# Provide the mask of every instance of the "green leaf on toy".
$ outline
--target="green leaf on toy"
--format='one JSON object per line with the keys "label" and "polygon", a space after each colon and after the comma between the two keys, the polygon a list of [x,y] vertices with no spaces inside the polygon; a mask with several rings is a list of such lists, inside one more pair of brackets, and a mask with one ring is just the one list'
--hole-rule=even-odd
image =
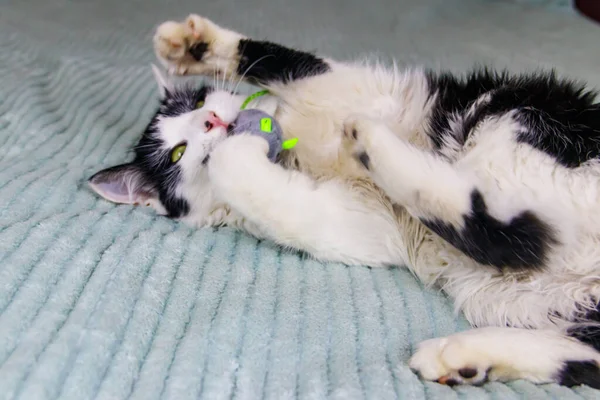
{"label": "green leaf on toy", "polygon": [[297,142],[298,142],[298,138],[293,138],[282,142],[282,149],[287,150],[291,149],[296,146]]}

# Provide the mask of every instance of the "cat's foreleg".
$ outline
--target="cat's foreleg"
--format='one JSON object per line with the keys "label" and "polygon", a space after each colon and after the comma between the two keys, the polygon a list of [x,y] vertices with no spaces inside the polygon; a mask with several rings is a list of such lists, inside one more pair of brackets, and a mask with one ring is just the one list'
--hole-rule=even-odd
{"label": "cat's foreleg", "polygon": [[225,75],[229,78],[246,79],[261,86],[276,83],[286,83],[328,72],[331,68],[326,61],[310,53],[282,46],[271,42],[254,40],[234,31],[219,26],[208,19],[192,13],[184,22],[167,21],[159,25],[154,36],[154,47],[157,57],[172,73],[180,75],[211,75],[216,74]]}
{"label": "cat's foreleg", "polygon": [[321,260],[341,262],[348,264],[378,266],[403,263],[402,238],[393,218],[379,208],[381,203],[365,201],[358,192],[351,190],[341,183],[333,181],[317,182],[300,172],[287,170],[267,159],[268,144],[262,137],[240,134],[229,138],[214,149],[208,163],[210,182],[218,196],[246,219],[256,225],[265,236],[284,246],[302,250]]}
{"label": "cat's foreleg", "polygon": [[373,180],[389,197],[392,201],[404,207],[433,231],[455,247],[479,263],[501,268],[506,267],[516,269],[538,269],[545,265],[552,247],[557,243],[554,228],[534,212],[525,208],[508,216],[499,217],[488,206],[491,197],[480,186],[473,171],[457,168],[439,155],[418,148],[397,136],[381,121],[359,117],[348,120],[345,125],[344,134],[350,142],[355,156],[368,172]]}
{"label": "cat's foreleg", "polygon": [[456,170],[447,161],[432,153],[420,149],[395,135],[382,121],[363,117],[356,117],[347,120],[344,126],[344,134],[352,144],[352,152],[378,186],[385,191],[392,201],[405,207],[417,218],[440,219],[458,226],[463,223],[463,216],[471,211],[471,194],[476,188],[474,179]]}

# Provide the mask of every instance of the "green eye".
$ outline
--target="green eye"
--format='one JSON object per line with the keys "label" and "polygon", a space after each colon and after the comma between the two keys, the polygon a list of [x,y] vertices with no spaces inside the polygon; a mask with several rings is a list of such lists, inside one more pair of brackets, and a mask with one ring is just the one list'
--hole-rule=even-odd
{"label": "green eye", "polygon": [[173,150],[171,154],[171,160],[174,164],[175,163],[179,161],[183,155],[186,149],[186,144],[181,144],[183,145],[176,146]]}
{"label": "green eye", "polygon": [[202,108],[204,106],[205,102],[204,101],[200,101],[196,103],[196,106],[197,110],[198,108]]}

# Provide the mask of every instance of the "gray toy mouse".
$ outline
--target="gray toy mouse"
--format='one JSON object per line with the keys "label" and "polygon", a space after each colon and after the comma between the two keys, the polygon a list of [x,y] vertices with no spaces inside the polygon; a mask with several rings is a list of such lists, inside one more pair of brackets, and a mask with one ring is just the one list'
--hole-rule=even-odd
{"label": "gray toy mouse", "polygon": [[292,149],[295,145],[298,139],[291,139],[283,142],[283,132],[278,122],[267,113],[259,109],[243,109],[239,114],[233,124],[233,128],[230,133],[232,135],[244,133],[263,137],[269,144],[269,151],[267,156],[272,162],[276,162],[279,153],[284,149]]}

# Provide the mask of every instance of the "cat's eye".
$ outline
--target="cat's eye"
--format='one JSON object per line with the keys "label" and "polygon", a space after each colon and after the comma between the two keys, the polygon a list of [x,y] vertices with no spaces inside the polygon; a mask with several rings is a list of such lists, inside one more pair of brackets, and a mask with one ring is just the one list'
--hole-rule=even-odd
{"label": "cat's eye", "polygon": [[198,109],[203,107],[205,103],[204,101],[198,101],[196,104],[196,108]]}
{"label": "cat's eye", "polygon": [[174,163],[178,162],[182,157],[185,152],[186,148],[186,144],[182,144],[177,146],[172,150],[171,155],[171,161]]}

